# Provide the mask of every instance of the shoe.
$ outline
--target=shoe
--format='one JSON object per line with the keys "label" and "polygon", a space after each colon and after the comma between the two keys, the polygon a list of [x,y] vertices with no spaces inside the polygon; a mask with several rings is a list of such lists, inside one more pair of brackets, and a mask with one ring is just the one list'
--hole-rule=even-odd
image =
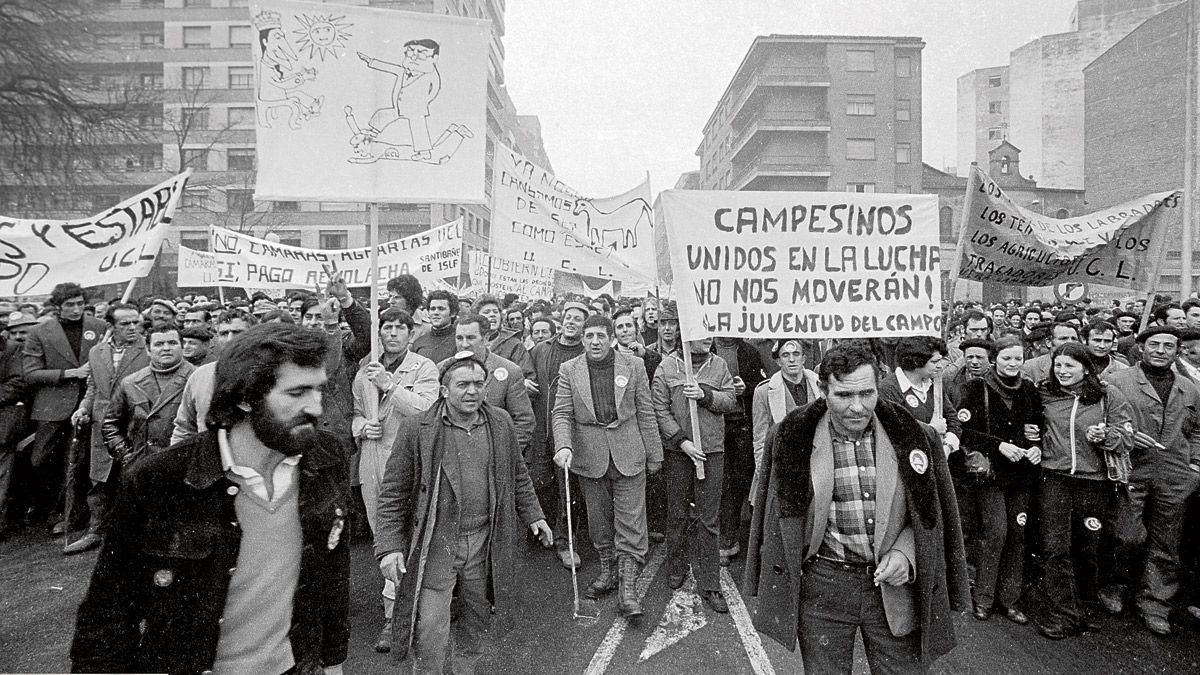
{"label": "shoe", "polygon": [[581,561],[578,555],[573,553],[568,549],[562,549],[557,552],[563,567],[567,569],[577,569],[581,566]]}
{"label": "shoe", "polygon": [[1099,591],[1097,595],[1100,603],[1108,613],[1115,615],[1120,615],[1123,611],[1123,602],[1120,591],[1115,589],[1107,588]]}
{"label": "shoe", "polygon": [[619,600],[618,607],[619,614],[629,620],[639,619],[644,614],[637,595],[637,582],[641,569],[640,563],[632,557],[623,556],[618,559],[619,578],[618,585]]}
{"label": "shoe", "polygon": [[614,552],[610,549],[600,553],[600,569],[596,578],[589,584],[584,593],[585,597],[594,600],[606,595],[618,587],[618,572]]}
{"label": "shoe", "polygon": [[66,533],[66,519],[55,522],[49,529],[48,532],[52,535],[62,535]]}
{"label": "shoe", "polygon": [[1166,618],[1151,616],[1143,616],[1143,620],[1147,628],[1153,633],[1160,636],[1168,636],[1171,632],[1171,626],[1169,622]]}
{"label": "shoe", "polygon": [[649,538],[651,542],[656,544],[660,544],[664,542],[666,538],[664,534],[660,532],[655,531],[651,531],[649,534]]}
{"label": "shoe", "polygon": [[676,575],[672,574],[667,576],[667,583],[670,589],[676,590],[682,587],[685,579],[685,575]]}
{"label": "shoe", "polygon": [[1042,636],[1052,640],[1061,640],[1066,638],[1071,634],[1062,623],[1055,622],[1044,624],[1039,624],[1039,631]]}
{"label": "shoe", "polygon": [[727,567],[731,564],[731,560],[740,553],[740,546],[735,542],[731,547],[719,549],[719,562],[721,567]]}
{"label": "shoe", "polygon": [[1103,628],[1103,624],[1095,616],[1090,613],[1084,613],[1079,620],[1077,625],[1080,632],[1098,632]]}
{"label": "shoe", "polygon": [[1200,620],[1200,606],[1193,605],[1189,605],[1186,609],[1189,614],[1195,619]]}
{"label": "shoe", "polygon": [[1024,625],[1028,624],[1029,620],[1025,614],[1019,610],[1014,608],[1008,608],[1005,612],[1005,617],[1009,620],[1018,625]]}
{"label": "shoe", "polygon": [[992,613],[990,609],[977,604],[973,606],[972,615],[977,621],[985,621],[989,620]]}
{"label": "shoe", "polygon": [[728,606],[720,591],[710,590],[702,593],[701,598],[712,610],[718,613],[728,613]]}
{"label": "shoe", "polygon": [[101,538],[96,534],[89,532],[74,542],[66,545],[63,550],[63,555],[72,555],[82,553],[98,547],[101,542]]}
{"label": "shoe", "polygon": [[392,647],[392,639],[393,623],[391,619],[387,619],[380,633],[374,646],[374,651],[381,653],[387,653],[391,651]]}

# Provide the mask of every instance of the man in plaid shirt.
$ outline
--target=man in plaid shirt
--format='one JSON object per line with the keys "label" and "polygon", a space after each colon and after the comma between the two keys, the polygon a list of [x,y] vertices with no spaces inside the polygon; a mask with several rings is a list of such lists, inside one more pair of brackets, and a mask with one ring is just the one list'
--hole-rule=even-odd
{"label": "man in plaid shirt", "polygon": [[918,421],[902,406],[879,399],[876,361],[869,349],[845,343],[824,354],[818,374],[824,397],[789,413],[777,427],[770,462],[764,462],[757,495],[746,573],[746,593],[759,596],[754,618],[755,626],[791,649],[799,642],[806,673],[851,672],[856,632],[861,632],[872,672],[924,673],[935,659],[955,647],[951,610],[969,607],[964,551],[956,503],[940,438],[933,428]]}

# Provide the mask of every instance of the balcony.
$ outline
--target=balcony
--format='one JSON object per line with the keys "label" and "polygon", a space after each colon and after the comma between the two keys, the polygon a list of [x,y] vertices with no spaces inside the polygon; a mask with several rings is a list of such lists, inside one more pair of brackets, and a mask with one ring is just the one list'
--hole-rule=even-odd
{"label": "balcony", "polygon": [[734,103],[730,109],[731,117],[736,118],[745,104],[763,87],[793,87],[826,88],[830,87],[830,77],[828,69],[823,67],[769,66],[761,69],[748,78],[744,87],[734,98]]}
{"label": "balcony", "polygon": [[766,111],[735,134],[732,146],[733,151],[731,156],[736,158],[754,136],[761,132],[818,132],[827,133],[832,129],[828,113],[821,111],[783,111]]}
{"label": "balcony", "polygon": [[759,177],[828,177],[832,174],[828,156],[824,155],[766,155],[757,157],[735,172],[732,181],[731,189],[737,190],[744,189],[750,182]]}

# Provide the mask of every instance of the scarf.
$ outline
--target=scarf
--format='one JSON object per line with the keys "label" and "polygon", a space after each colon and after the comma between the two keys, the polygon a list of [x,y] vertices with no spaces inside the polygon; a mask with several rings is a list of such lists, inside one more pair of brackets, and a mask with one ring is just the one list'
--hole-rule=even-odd
{"label": "scarf", "polygon": [[1012,408],[1014,398],[1021,389],[1022,383],[1020,374],[1011,378],[1004,377],[999,375],[994,367],[987,371],[984,377],[986,384],[999,394],[1008,408]]}

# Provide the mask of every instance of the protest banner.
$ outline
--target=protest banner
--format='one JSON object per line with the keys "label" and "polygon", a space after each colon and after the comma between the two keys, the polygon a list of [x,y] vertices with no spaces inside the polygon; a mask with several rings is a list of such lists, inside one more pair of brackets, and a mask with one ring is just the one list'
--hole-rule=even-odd
{"label": "protest banner", "polygon": [[491,33],[489,21],[444,15],[289,0],[265,0],[250,10],[255,39],[257,172],[256,199],[355,202],[484,202],[488,54]]}
{"label": "protest banner", "polygon": [[667,190],[659,195],[683,337],[690,340],[709,336],[764,337],[794,335],[817,338],[937,335],[942,327],[937,197],[932,195]]}
{"label": "protest banner", "polygon": [[[369,247],[340,250],[318,250],[279,244],[215,226],[211,233],[210,252],[197,252],[181,247],[178,285],[182,287],[210,286],[287,289],[324,287],[328,281],[328,271],[341,273],[349,287],[369,286],[372,282]],[[404,238],[381,243],[378,248],[380,286],[399,274],[412,274],[427,288],[455,289],[461,272],[462,220],[458,219],[444,225]]]}
{"label": "protest banner", "polygon": [[959,279],[1042,287],[1068,282],[1099,284],[1146,291],[1154,282],[1161,256],[1155,254],[1155,248],[1166,236],[1166,220],[1160,216],[1178,210],[1182,203],[1182,193],[1174,191],[1156,193],[1090,214],[1064,219],[1050,218],[1020,206],[993,180],[977,167],[973,167],[968,183],[957,273]]}
{"label": "protest banner", "polygon": [[606,198],[584,197],[553,175],[510,148],[499,145],[493,162],[492,253],[500,257],[587,276],[621,280],[633,286],[654,286],[654,253],[653,220],[648,179],[624,194]]}
{"label": "protest banner", "polygon": [[492,294],[499,296],[509,293],[515,293],[523,299],[552,297],[555,292],[555,271],[538,265],[501,258],[482,251],[471,251],[469,269],[473,288],[481,292],[489,287]]}
{"label": "protest banner", "polygon": [[0,217],[0,296],[38,295],[48,294],[57,283],[73,282],[85,287],[127,282],[147,275],[156,261],[173,214],[190,174],[185,172],[91,217],[65,221]]}

